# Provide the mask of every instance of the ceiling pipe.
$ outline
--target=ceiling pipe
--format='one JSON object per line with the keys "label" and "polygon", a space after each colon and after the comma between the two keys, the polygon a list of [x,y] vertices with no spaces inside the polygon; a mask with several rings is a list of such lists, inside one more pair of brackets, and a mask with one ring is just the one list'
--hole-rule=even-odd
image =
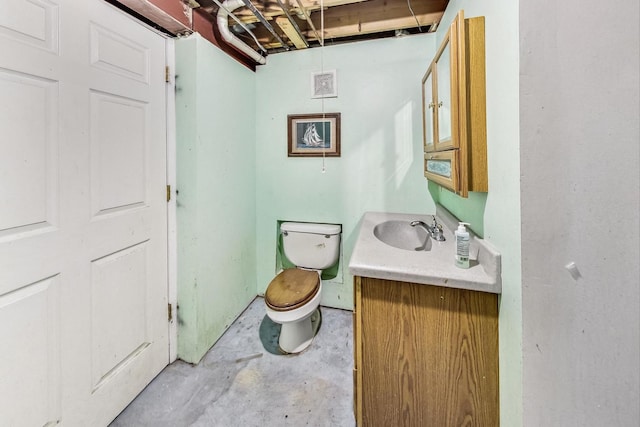
{"label": "ceiling pipe", "polygon": [[228,23],[228,17],[230,12],[241,7],[245,6],[243,0],[226,0],[219,9],[217,15],[217,22],[220,33],[224,40],[235,48],[248,56],[258,63],[262,65],[266,64],[266,58],[253,49],[238,38],[230,31]]}

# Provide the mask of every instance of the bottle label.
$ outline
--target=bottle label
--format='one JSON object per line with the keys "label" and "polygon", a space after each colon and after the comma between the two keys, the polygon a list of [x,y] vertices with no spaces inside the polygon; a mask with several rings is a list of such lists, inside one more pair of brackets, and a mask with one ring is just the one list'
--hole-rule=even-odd
{"label": "bottle label", "polygon": [[462,257],[468,259],[469,253],[469,246],[468,239],[462,239],[458,238],[456,243],[457,245],[456,252],[458,257]]}

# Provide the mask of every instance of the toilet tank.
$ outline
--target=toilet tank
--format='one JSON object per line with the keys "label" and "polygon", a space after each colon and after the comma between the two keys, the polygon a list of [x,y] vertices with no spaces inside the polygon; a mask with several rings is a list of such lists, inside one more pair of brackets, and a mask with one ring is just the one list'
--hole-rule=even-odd
{"label": "toilet tank", "polygon": [[340,249],[340,238],[341,226],[333,224],[299,223],[300,222],[283,222],[280,227],[283,243],[284,252],[287,257],[295,266],[310,269],[323,270],[335,264],[338,258]]}

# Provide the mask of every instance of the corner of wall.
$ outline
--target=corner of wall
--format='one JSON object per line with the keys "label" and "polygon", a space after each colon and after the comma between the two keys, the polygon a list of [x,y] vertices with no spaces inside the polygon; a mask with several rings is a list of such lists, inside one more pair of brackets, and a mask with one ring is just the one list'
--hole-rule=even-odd
{"label": "corner of wall", "polygon": [[463,198],[439,186],[434,188],[430,185],[429,189],[432,195],[435,193],[438,195],[433,198],[436,200],[456,217],[462,221],[469,223],[469,227],[474,233],[480,237],[484,237],[484,222],[485,208],[487,201],[487,193],[481,193],[469,192],[468,198]]}
{"label": "corner of wall", "polygon": [[177,43],[176,65],[177,77],[176,111],[177,119],[177,200],[178,247],[178,358],[196,364],[256,295],[255,210],[255,96],[254,74],[198,35],[194,35]]}

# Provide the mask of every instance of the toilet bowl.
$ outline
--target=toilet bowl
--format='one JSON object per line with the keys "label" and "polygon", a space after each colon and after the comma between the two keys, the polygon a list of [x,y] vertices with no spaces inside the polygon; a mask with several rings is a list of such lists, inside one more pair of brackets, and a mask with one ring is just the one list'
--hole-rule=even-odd
{"label": "toilet bowl", "polygon": [[[272,321],[281,325],[279,344],[280,349],[286,353],[299,353],[310,345],[318,330],[320,318],[318,309],[320,302],[322,285],[318,272],[295,269],[288,269],[281,272],[270,284],[265,295],[265,299],[267,314]],[[279,287],[285,285],[279,284],[286,277],[298,272],[309,273],[318,282],[317,287],[313,290],[306,294],[280,296],[280,301],[273,295],[280,291]],[[294,305],[287,305],[286,300],[295,301],[295,299],[305,299]]]}
{"label": "toilet bowl", "polygon": [[286,222],[281,225],[284,253],[297,267],[281,271],[270,283],[265,293],[266,313],[272,321],[282,325],[278,342],[281,350],[285,353],[300,353],[308,347],[317,333],[320,322],[319,306],[321,298],[322,286],[321,275],[322,269],[329,267],[337,262],[339,251],[339,234],[341,230],[340,225],[299,223]]}

